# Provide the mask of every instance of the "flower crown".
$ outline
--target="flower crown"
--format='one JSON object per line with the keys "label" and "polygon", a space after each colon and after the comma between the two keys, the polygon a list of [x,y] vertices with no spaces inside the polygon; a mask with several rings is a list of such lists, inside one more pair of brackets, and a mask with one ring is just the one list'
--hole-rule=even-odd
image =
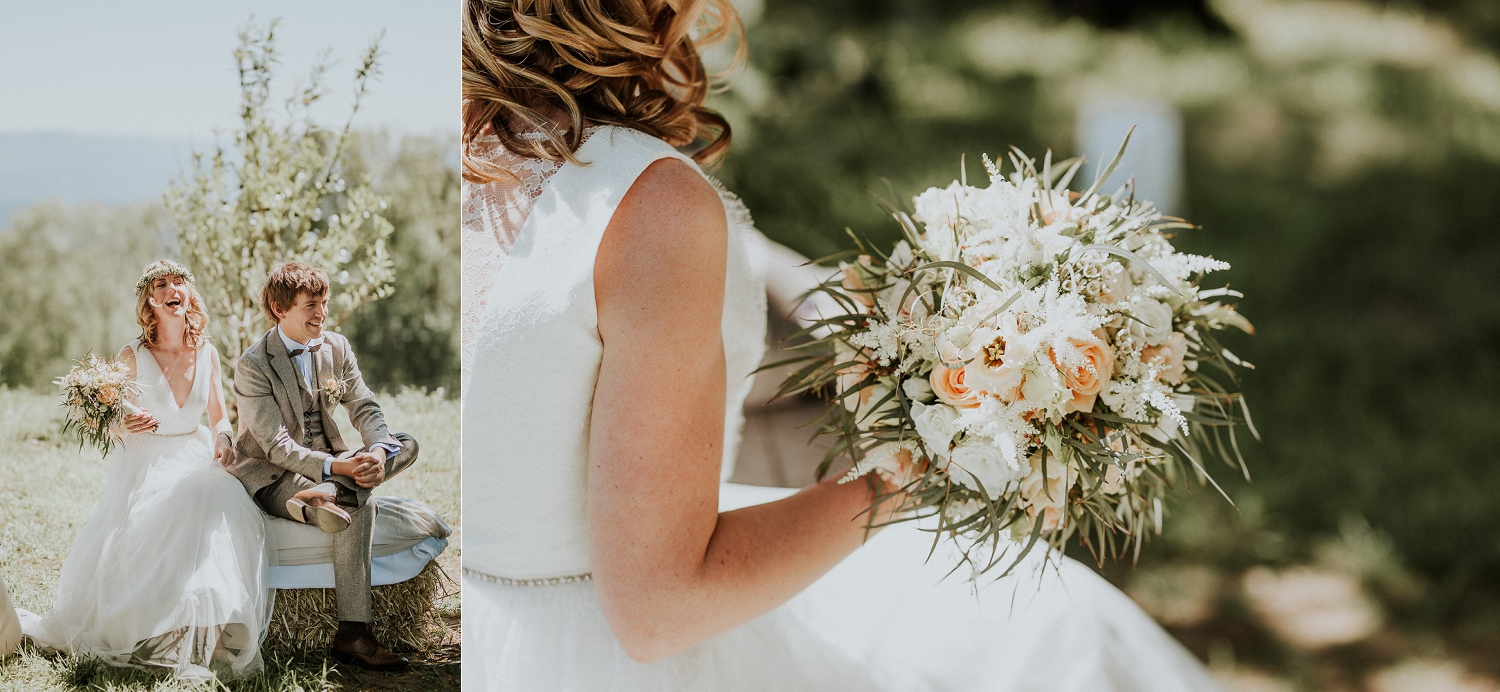
{"label": "flower crown", "polygon": [[163,260],[157,268],[145,273],[138,281],[135,287],[136,292],[140,293],[143,289],[151,285],[157,278],[170,275],[181,276],[191,283],[195,282],[193,274],[185,266],[170,260]]}

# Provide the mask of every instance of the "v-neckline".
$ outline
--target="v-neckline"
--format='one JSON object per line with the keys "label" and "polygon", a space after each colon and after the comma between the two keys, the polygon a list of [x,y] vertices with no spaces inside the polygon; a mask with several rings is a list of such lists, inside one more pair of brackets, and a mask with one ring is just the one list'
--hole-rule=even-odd
{"label": "v-neckline", "polygon": [[197,361],[199,355],[198,351],[194,351],[194,374],[192,380],[190,380],[186,400],[179,403],[166,373],[160,366],[159,361],[149,347],[143,344],[141,348],[151,357],[154,366],[167,390],[171,402],[178,411],[182,410],[191,399],[196,385],[197,379],[200,374]]}

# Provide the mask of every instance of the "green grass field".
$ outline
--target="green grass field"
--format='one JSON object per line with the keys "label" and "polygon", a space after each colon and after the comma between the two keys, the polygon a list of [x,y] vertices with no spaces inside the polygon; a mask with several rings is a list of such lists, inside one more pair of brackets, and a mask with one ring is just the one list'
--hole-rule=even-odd
{"label": "green grass field", "polygon": [[[52,392],[0,389],[0,572],[16,605],[40,614],[52,610],[60,568],[77,533],[89,519],[102,494],[107,465],[95,448],[79,450],[76,437],[63,435],[61,411]],[[456,531],[438,563],[453,580],[437,607],[450,632],[441,648],[415,656],[411,671],[397,675],[348,670],[320,654],[277,660],[268,657],[266,671],[254,678],[230,683],[226,689],[250,692],[336,690],[426,690],[459,688],[460,601],[458,583],[461,549],[459,403],[440,394],[408,390],[380,398],[391,429],[412,434],[423,445],[419,464],[376,491],[380,494],[418,498],[430,504]],[[77,656],[42,653],[26,642],[19,653],[0,663],[0,690],[143,690],[164,691],[190,688],[154,672],[109,667]],[[341,427],[348,429],[340,411]],[[345,439],[358,439],[351,431]]]}

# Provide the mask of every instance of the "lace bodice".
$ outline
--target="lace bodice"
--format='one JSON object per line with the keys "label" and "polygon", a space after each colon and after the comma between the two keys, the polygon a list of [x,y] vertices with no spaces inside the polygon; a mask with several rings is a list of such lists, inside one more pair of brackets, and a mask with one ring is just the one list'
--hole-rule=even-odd
{"label": "lace bodice", "polygon": [[[590,412],[602,353],[593,288],[593,265],[599,242],[619,202],[641,172],[656,160],[669,157],[696,164],[660,140],[630,129],[607,126],[590,133],[576,154],[586,165],[564,164],[548,172],[547,165],[524,169],[510,188],[464,185],[463,455],[465,466],[465,569],[509,580],[542,580],[575,577],[590,572],[585,497]],[[742,203],[715,183],[724,202],[729,231],[722,329],[727,373],[724,475],[731,473],[743,421],[742,405],[765,346],[765,295],[762,272],[754,261],[752,222]]]}
{"label": "lace bodice", "polygon": [[137,405],[148,410],[160,423],[156,435],[181,435],[196,432],[206,411],[213,375],[207,347],[199,348],[196,355],[194,379],[187,399],[182,406],[178,407],[166,377],[148,348],[143,347],[138,339],[131,343],[130,348],[135,352],[136,366],[136,379],[140,389]]}
{"label": "lace bodice", "polygon": [[[472,333],[488,300],[489,293],[531,209],[546,183],[561,167],[561,163],[517,155],[505,149],[495,135],[487,134],[475,140],[472,151],[474,157],[499,169],[509,172],[511,177],[486,183],[462,182],[462,322],[461,344],[463,369],[466,374],[471,355]],[[584,141],[600,128],[584,129]]]}

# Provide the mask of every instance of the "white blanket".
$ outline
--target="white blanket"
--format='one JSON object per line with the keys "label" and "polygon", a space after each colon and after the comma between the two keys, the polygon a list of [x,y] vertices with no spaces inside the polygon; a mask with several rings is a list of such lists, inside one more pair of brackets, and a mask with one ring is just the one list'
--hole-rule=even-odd
{"label": "white blanket", "polygon": [[[372,540],[372,586],[395,584],[414,577],[446,548],[452,530],[437,513],[421,501],[407,498],[375,497],[370,500],[377,512]],[[280,589],[333,587],[332,550],[333,536],[323,533],[313,526],[267,516],[268,539],[273,549],[271,586]]]}

